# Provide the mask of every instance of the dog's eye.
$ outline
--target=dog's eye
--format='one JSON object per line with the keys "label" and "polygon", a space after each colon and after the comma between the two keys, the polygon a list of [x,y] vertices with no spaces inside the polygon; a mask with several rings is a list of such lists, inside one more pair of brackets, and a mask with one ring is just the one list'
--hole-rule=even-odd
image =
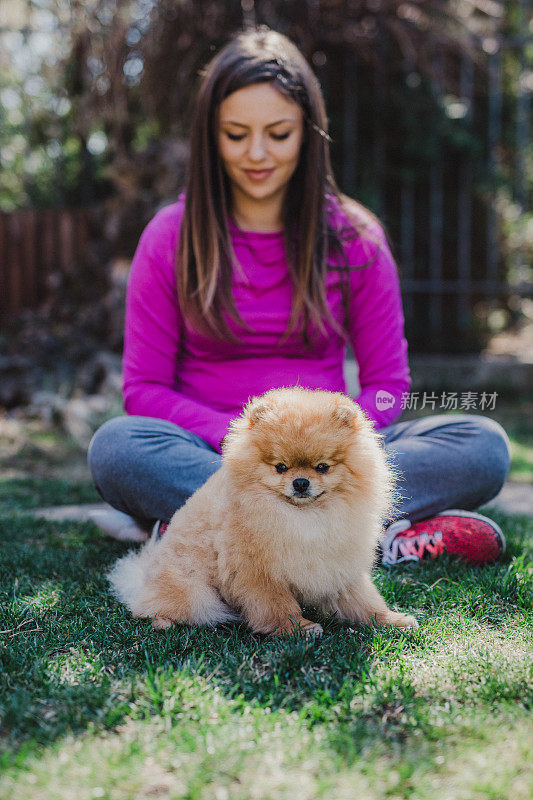
{"label": "dog's eye", "polygon": [[320,473],[324,473],[328,472],[329,468],[330,468],[328,464],[323,463],[319,463],[315,468],[316,471]]}
{"label": "dog's eye", "polygon": [[281,474],[282,473],[286,472],[288,469],[288,467],[283,463],[277,463],[275,467],[276,471]]}

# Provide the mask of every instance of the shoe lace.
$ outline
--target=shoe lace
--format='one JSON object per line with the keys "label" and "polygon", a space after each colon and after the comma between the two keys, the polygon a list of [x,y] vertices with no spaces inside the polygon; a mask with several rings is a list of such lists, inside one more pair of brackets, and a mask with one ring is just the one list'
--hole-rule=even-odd
{"label": "shoe lace", "polygon": [[433,534],[421,533],[413,537],[398,537],[398,547],[399,551],[402,556],[414,556],[421,560],[427,551],[433,559],[444,551],[444,547],[442,539],[443,536],[441,531],[435,531]]}
{"label": "shoe lace", "polygon": [[441,531],[436,531],[431,534],[423,532],[411,537],[405,537],[400,534],[395,537],[391,544],[389,561],[392,563],[399,563],[403,561],[414,560],[422,560],[426,551],[433,559],[444,552],[443,535]]}

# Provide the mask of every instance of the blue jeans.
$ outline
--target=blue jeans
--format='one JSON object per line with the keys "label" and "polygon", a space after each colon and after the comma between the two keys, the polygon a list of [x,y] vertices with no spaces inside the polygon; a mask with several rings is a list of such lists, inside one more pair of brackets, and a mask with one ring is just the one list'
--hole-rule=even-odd
{"label": "blue jeans", "polygon": [[[423,520],[449,508],[472,510],[486,503],[498,493],[506,479],[510,463],[509,439],[502,427],[489,417],[467,414],[442,414],[394,424],[382,429],[385,449],[400,472],[398,487],[402,498],[389,522],[405,517],[413,521]],[[89,447],[88,462],[95,485],[103,499],[116,509],[127,513],[146,525],[156,519],[168,522],[177,508],[219,468],[223,457],[198,436],[168,421],[148,417],[122,416],[108,421],[95,434]]]}

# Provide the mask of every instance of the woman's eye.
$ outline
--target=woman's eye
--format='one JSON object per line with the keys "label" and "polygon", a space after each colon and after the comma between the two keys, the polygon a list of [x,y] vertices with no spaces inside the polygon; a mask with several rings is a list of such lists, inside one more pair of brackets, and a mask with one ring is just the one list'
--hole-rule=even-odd
{"label": "woman's eye", "polygon": [[282,473],[286,472],[288,469],[288,467],[283,463],[277,463],[275,467],[276,471],[281,474]]}
{"label": "woman's eye", "polygon": [[[245,137],[246,134],[236,134],[226,131],[227,138],[233,141],[242,141]],[[287,139],[291,133],[290,131],[282,134],[276,134],[272,133],[270,134],[271,138],[277,141],[281,141]]]}
{"label": "woman's eye", "polygon": [[321,463],[316,466],[316,471],[320,473],[324,473],[328,472],[329,468],[330,468],[328,464],[322,463]]}

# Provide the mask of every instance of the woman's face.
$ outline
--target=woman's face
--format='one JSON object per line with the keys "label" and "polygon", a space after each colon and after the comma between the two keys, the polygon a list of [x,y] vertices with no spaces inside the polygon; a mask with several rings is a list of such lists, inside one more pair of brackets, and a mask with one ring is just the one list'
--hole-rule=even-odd
{"label": "woman's face", "polygon": [[222,101],[219,111],[219,128],[218,143],[220,156],[232,186],[234,201],[238,204],[255,205],[262,202],[268,203],[277,200],[282,200],[298,163],[303,135],[303,114],[300,106],[279,92],[269,83],[260,83],[248,86],[233,93]]}

